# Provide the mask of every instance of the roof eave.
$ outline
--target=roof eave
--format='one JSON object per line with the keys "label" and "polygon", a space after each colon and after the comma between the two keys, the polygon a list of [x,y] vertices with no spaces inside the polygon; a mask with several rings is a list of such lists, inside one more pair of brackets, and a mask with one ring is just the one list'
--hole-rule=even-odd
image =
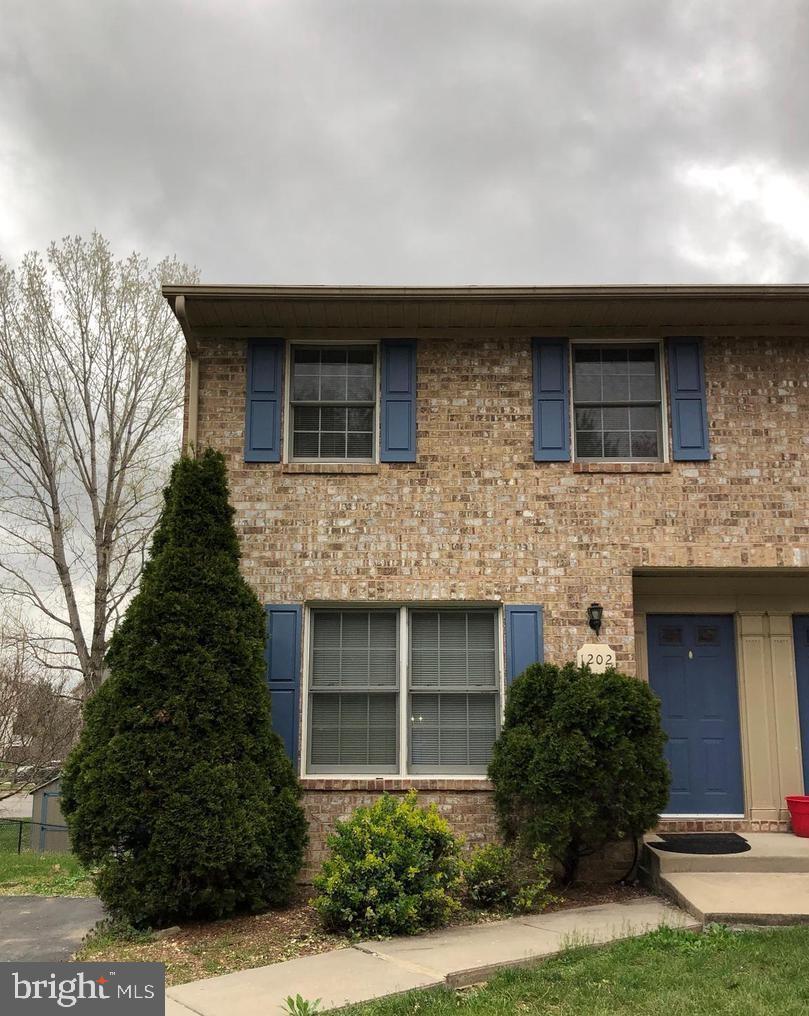
{"label": "roof eave", "polygon": [[663,286],[639,285],[512,287],[262,286],[196,285],[164,285],[163,293],[180,322],[192,357],[200,340],[210,338],[275,337],[347,340],[358,334],[413,337],[561,335],[596,337],[609,333],[623,337],[679,334],[796,335],[809,339],[809,285],[669,285]]}
{"label": "roof eave", "polygon": [[539,299],[583,300],[589,298],[646,299],[678,297],[688,299],[777,299],[803,297],[809,300],[809,284],[760,285],[756,284],[721,285],[683,285],[631,284],[548,286],[455,286],[451,287],[429,286],[343,286],[204,284],[177,285],[172,284],[161,287],[166,299],[182,295],[201,298],[240,299],[251,298],[302,300],[377,299],[423,300],[428,299],[508,300]]}

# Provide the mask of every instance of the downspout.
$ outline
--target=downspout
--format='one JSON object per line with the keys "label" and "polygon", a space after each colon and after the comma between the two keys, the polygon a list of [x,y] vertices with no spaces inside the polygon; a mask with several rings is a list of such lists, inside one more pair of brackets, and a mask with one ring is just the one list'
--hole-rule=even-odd
{"label": "downspout", "polygon": [[185,453],[190,456],[194,456],[197,450],[198,436],[199,371],[199,344],[190,327],[186,312],[185,297],[182,293],[175,296],[174,307],[174,312],[180,324],[185,339],[189,364],[188,413],[185,449]]}

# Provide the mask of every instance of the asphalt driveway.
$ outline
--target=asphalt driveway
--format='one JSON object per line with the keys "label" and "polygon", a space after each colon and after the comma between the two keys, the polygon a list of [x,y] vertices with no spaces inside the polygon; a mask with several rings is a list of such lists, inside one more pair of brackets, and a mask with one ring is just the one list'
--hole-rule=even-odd
{"label": "asphalt driveway", "polygon": [[39,896],[0,897],[0,961],[58,961],[67,960],[78,948],[84,936],[104,915],[100,900],[93,898],[43,897]]}

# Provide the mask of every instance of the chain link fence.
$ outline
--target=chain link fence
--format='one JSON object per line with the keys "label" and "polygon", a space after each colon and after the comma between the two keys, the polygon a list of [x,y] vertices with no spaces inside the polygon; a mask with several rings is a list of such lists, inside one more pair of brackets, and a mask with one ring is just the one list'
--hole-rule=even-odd
{"label": "chain link fence", "polygon": [[31,850],[42,852],[63,852],[68,849],[67,825],[44,822],[35,822],[27,818],[9,818],[1,817],[0,822],[0,853],[20,853]]}

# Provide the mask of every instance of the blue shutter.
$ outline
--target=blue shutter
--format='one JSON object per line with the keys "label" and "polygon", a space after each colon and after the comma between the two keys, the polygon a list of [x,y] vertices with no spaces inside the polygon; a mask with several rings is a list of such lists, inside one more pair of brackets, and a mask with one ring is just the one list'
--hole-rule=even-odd
{"label": "blue shutter", "polygon": [[301,607],[296,605],[267,605],[266,610],[266,639],[265,654],[268,684],[271,696],[272,725],[274,730],[283,740],[287,753],[294,765],[297,766],[300,695],[300,668]]}
{"label": "blue shutter", "polygon": [[567,339],[550,339],[534,338],[533,343],[533,401],[534,423],[534,461],[570,461],[569,380],[569,343]]}
{"label": "blue shutter", "polygon": [[381,431],[380,462],[416,462],[416,340],[384,339],[381,348]]}
{"label": "blue shutter", "polygon": [[520,606],[505,606],[506,650],[506,676],[508,685],[531,664],[544,661],[543,626],[543,606]]}
{"label": "blue shutter", "polygon": [[244,459],[249,462],[279,462],[281,455],[281,411],[284,343],[282,339],[249,340],[247,351],[247,379]]}
{"label": "blue shutter", "polygon": [[680,461],[702,461],[711,459],[709,441],[702,341],[698,338],[670,338],[668,342],[668,354],[673,446],[673,459]]}

